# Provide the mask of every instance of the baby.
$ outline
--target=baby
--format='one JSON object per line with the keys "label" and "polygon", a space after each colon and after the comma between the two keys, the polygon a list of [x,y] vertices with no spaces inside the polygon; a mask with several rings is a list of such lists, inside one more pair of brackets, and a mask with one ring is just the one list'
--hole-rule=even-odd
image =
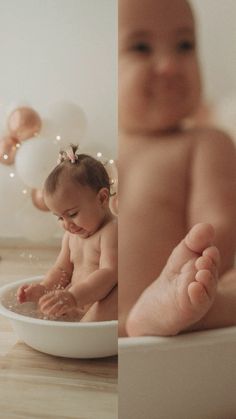
{"label": "baby", "polygon": [[47,206],[58,218],[59,222],[65,231],[62,242],[61,250],[54,265],[39,284],[24,285],[19,288],[17,294],[18,301],[21,303],[30,301],[38,303],[39,310],[50,318],[59,318],[63,316],[78,317],[83,321],[96,321],[117,319],[117,223],[116,219],[109,209],[110,185],[109,177],[102,163],[87,155],[77,153],[77,147],[72,146],[65,152],[61,152],[59,163],[49,175],[44,185],[44,199]]}
{"label": "baby", "polygon": [[120,335],[151,335],[170,336],[186,331],[236,325],[236,297],[235,272],[229,270],[233,268],[236,246],[236,159],[234,145],[227,135],[213,128],[188,126],[183,122],[194,114],[200,104],[201,84],[198,61],[194,18],[189,3],[185,0],[119,0],[119,125],[120,129],[119,160],[119,319]]}

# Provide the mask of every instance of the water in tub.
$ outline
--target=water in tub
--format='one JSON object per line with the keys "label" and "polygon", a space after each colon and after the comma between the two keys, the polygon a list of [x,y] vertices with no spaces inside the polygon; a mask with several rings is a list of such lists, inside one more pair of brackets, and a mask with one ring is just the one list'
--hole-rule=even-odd
{"label": "water in tub", "polygon": [[36,303],[31,302],[27,302],[20,304],[17,300],[16,296],[17,290],[17,288],[10,290],[4,294],[1,300],[1,302],[5,308],[9,310],[24,316],[40,319],[50,320],[71,321],[78,321],[81,319],[75,317],[63,316],[63,318],[59,318],[59,319],[51,316],[49,317],[40,312]]}

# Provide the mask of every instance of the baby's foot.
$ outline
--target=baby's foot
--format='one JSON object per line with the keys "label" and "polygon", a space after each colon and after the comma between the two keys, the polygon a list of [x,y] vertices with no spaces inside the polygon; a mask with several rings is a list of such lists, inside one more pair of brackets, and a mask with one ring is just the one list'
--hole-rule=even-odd
{"label": "baby's foot", "polygon": [[191,230],[185,238],[174,250],[168,260],[166,265],[158,279],[153,282],[143,293],[134,307],[131,312],[127,322],[127,331],[130,336],[149,335],[157,335],[162,336],[175,335],[182,331],[186,330],[192,325],[199,321],[208,311],[214,300],[216,292],[218,274],[219,258],[219,253],[216,247],[211,246],[214,236],[214,231],[212,226],[208,224],[197,224]]}

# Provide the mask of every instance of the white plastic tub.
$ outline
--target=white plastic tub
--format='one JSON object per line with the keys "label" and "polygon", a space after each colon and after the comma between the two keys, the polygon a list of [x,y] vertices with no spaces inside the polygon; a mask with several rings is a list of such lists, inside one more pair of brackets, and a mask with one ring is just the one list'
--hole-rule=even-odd
{"label": "white plastic tub", "polygon": [[94,358],[111,356],[117,354],[117,321],[111,321],[84,323],[43,320],[25,316],[14,312],[5,307],[2,302],[5,295],[14,289],[18,288],[20,284],[40,281],[40,277],[21,280],[4,286],[0,288],[0,315],[6,317],[11,322],[13,329],[19,338],[28,345],[35,349],[48,354],[64,357],[77,358]]}
{"label": "white plastic tub", "polygon": [[169,338],[150,337],[130,338],[119,338],[119,418],[124,419],[235,419],[236,417],[236,327],[186,334]]}

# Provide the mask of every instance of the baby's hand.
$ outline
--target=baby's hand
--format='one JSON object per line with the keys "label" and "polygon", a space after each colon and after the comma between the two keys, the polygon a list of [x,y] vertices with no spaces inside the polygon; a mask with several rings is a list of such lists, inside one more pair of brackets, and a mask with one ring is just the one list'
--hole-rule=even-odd
{"label": "baby's hand", "polygon": [[19,303],[30,302],[38,302],[41,297],[45,294],[46,289],[43,285],[39,284],[23,284],[17,291],[17,300]]}
{"label": "baby's hand", "polygon": [[39,308],[42,313],[48,316],[52,316],[59,317],[63,315],[68,313],[71,309],[77,307],[77,303],[75,298],[72,294],[71,292],[64,290],[57,290],[48,293],[41,297],[39,301]]}

